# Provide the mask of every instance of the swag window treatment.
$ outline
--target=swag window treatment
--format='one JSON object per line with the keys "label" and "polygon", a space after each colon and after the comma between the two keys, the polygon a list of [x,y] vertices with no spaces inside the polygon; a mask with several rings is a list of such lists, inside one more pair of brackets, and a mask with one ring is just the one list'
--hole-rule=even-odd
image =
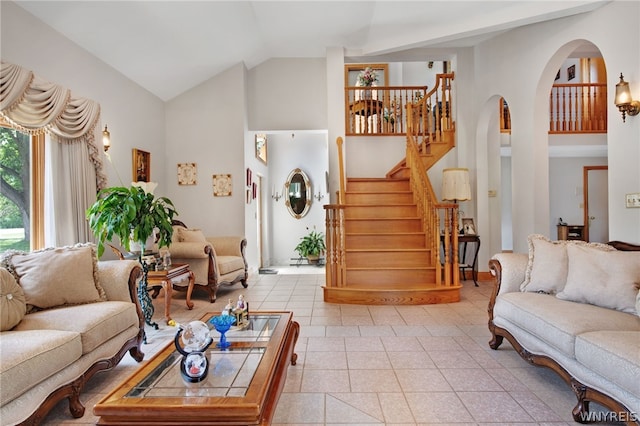
{"label": "swag window treatment", "polygon": [[106,187],[107,180],[103,165],[104,153],[98,142],[100,138],[100,105],[92,100],[73,96],[70,90],[37,77],[32,72],[14,64],[2,62],[0,73],[0,117],[23,132],[31,134],[45,134],[46,155],[45,166],[45,216],[49,221],[45,227],[45,245],[50,246],[66,245],[94,240],[84,215],[85,211],[95,200],[97,191]]}

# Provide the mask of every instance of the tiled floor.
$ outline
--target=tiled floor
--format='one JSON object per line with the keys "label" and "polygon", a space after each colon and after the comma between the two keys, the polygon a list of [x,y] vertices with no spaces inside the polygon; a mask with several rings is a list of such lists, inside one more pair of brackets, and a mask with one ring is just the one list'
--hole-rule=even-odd
{"label": "tiled floor", "polygon": [[[183,293],[174,294],[172,316],[179,323],[201,318],[205,312],[221,310],[229,298],[235,299],[243,293],[253,310],[291,310],[301,326],[301,335],[296,347],[298,365],[289,367],[287,380],[274,416],[273,425],[335,425],[500,424],[573,424],[570,412],[576,401],[568,386],[549,370],[531,366],[519,357],[506,341],[497,352],[487,346],[490,335],[487,328],[487,304],[492,284],[483,281],[478,288],[470,281],[465,281],[461,302],[446,305],[404,306],[368,306],[328,304],[323,301],[322,288],[324,277],[322,268],[288,268],[275,275],[251,275],[247,290],[238,285],[220,290],[216,304],[210,304],[203,293],[195,293],[195,309],[186,311]],[[45,424],[94,424],[97,420],[92,411],[93,404],[140,366],[127,355],[115,370],[95,376],[82,394],[88,410],[82,419],[70,419],[66,402],[59,403],[46,419]],[[162,318],[164,300],[162,295],[155,301],[156,311],[154,318],[161,324],[158,331],[147,327],[148,343],[142,347],[148,359],[174,337],[175,328],[164,325]]]}

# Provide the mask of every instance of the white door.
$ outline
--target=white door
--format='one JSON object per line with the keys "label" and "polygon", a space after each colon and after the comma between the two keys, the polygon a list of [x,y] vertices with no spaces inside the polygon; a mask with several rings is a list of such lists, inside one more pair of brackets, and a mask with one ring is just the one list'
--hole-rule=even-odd
{"label": "white door", "polygon": [[608,170],[605,168],[592,168],[586,167],[587,184],[587,192],[588,196],[586,208],[587,220],[584,224],[589,227],[588,232],[588,238],[590,242],[598,242],[605,243],[609,240],[608,227]]}

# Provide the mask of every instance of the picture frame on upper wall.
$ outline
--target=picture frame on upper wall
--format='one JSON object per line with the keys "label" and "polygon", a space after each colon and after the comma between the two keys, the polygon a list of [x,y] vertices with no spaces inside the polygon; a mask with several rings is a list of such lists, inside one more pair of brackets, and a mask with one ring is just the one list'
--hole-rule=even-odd
{"label": "picture frame on upper wall", "polygon": [[462,224],[463,234],[466,235],[473,236],[477,235],[476,229],[475,227],[473,218],[462,218]]}
{"label": "picture frame on upper wall", "polygon": [[150,153],[146,151],[134,148],[132,151],[132,182],[150,182]]}
{"label": "picture frame on upper wall", "polygon": [[559,80],[560,78],[560,68],[557,72],[556,77],[555,75],[555,80]]}
{"label": "picture frame on upper wall", "polygon": [[255,139],[255,152],[256,158],[258,158],[262,163],[267,164],[267,139],[266,135],[262,134],[256,134]]}
{"label": "picture frame on upper wall", "polygon": [[197,167],[196,163],[178,163],[177,167],[178,169],[178,185],[197,185]]}
{"label": "picture frame on upper wall", "polygon": [[567,74],[568,80],[571,80],[575,78],[575,71],[576,69],[575,64],[570,66],[567,69]]}

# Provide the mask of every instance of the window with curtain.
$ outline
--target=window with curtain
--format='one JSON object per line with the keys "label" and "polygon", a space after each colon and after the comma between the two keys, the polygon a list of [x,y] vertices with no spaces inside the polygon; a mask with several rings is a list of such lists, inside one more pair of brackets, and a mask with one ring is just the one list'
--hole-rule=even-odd
{"label": "window with curtain", "polygon": [[[29,145],[29,185],[20,189],[29,192],[29,228],[26,232],[33,243],[30,248],[68,245],[94,240],[84,214],[86,210],[95,200],[97,191],[106,186],[106,176],[103,170],[104,153],[98,142],[100,133],[99,119],[101,106],[92,100],[76,97],[67,89],[39,78],[30,71],[13,64],[2,62],[0,77],[0,120],[13,130],[2,130],[3,142],[8,148],[10,136],[15,135],[15,140]],[[18,186],[18,179],[14,177],[15,187],[7,188],[3,179],[0,193],[6,198],[15,197],[15,190]],[[2,163],[2,178],[7,179],[11,170]],[[43,214],[35,214],[34,206]],[[27,181],[21,177],[21,186]],[[23,156],[26,148],[22,146],[22,152]],[[24,207],[27,202],[20,201]],[[23,219],[23,227],[27,228]]]}

